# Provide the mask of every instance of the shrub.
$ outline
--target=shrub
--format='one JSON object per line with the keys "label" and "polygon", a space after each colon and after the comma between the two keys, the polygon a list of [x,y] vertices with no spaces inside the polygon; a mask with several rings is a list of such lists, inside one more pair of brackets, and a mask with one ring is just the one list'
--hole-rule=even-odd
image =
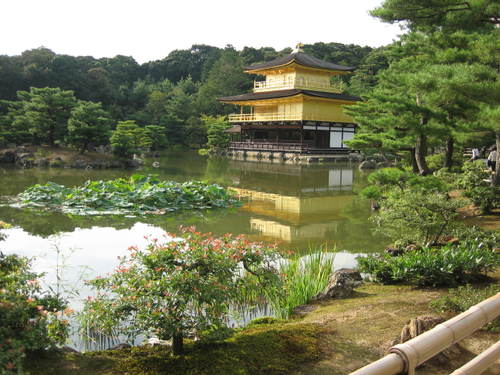
{"label": "shrub", "polygon": [[114,154],[119,157],[130,158],[135,154],[141,153],[146,150],[152,145],[152,141],[147,130],[138,126],[133,120],[119,122],[116,128],[111,134],[110,141]]}
{"label": "shrub", "polygon": [[113,334],[112,330],[117,327],[123,331],[132,334],[139,332],[156,335],[161,339],[173,339],[173,354],[183,354],[183,336],[196,335],[203,331],[225,327],[231,304],[248,288],[257,287],[261,289],[278,282],[278,277],[271,264],[278,255],[274,247],[248,241],[242,236],[235,237],[229,234],[217,238],[207,234],[196,232],[194,228],[182,228],[182,240],[162,243],[156,239],[151,240],[145,251],[131,246],[129,256],[121,258],[120,266],[107,277],[93,279],[90,284],[99,291],[96,298],[87,300],[82,314],[87,322],[93,324],[93,328],[106,334]]}
{"label": "shrub", "polygon": [[457,179],[457,187],[463,190],[463,194],[472,201],[474,205],[480,208],[482,212],[489,212],[492,208],[499,207],[500,204],[498,198],[500,195],[500,188],[490,185],[491,174],[481,161],[476,161],[474,162],[468,162],[463,164],[463,174]]}
{"label": "shrub", "polygon": [[415,241],[424,244],[433,244],[437,242],[441,236],[449,234],[455,225],[454,221],[457,216],[456,209],[463,205],[461,201],[449,199],[447,195],[436,191],[432,193],[431,191],[418,191],[411,189],[406,189],[402,191],[392,191],[383,202],[379,214],[372,216],[371,220],[377,224],[376,231],[393,239],[408,241]]}
{"label": "shrub", "polygon": [[439,153],[437,154],[429,155],[425,157],[428,166],[431,170],[435,170],[439,169],[443,167],[445,158],[443,153]]}
{"label": "shrub", "polygon": [[458,178],[460,175],[459,173],[451,172],[446,168],[442,168],[437,170],[432,174],[440,180],[444,182],[445,184],[451,188],[455,186],[456,186],[456,182]]}
{"label": "shrub", "polygon": [[400,256],[394,257],[389,255],[360,257],[357,258],[360,271],[371,275],[377,281],[385,284],[398,283],[407,283],[419,286],[454,286],[477,280],[500,265],[500,255],[491,249],[485,248],[474,242],[463,242],[457,246],[449,245],[439,248],[425,248],[407,252]]}
{"label": "shrub", "polygon": [[500,242],[500,230],[484,230],[477,226],[459,225],[453,230],[452,235],[457,238],[461,241],[465,241],[477,243],[479,247],[485,247],[491,249],[497,247]]}
{"label": "shrub", "polygon": [[[444,166],[445,158],[445,154],[443,153],[437,153],[439,154],[435,154],[426,156],[426,160],[429,168],[432,170],[438,170],[445,167]],[[461,164],[464,159],[464,158],[460,150],[456,150],[453,154],[453,166],[456,166],[457,164]]]}
{"label": "shrub", "polygon": [[165,127],[157,125],[146,125],[145,128],[147,135],[151,140],[151,150],[157,150],[165,148],[167,146],[168,142],[166,135],[166,131]]}
{"label": "shrub", "polygon": [[229,144],[230,138],[230,134],[225,131],[231,127],[230,123],[226,120],[224,116],[219,116],[215,117],[209,116],[203,116],[202,120],[207,130],[207,145],[209,150],[213,150],[226,148]]}
{"label": "shrub", "polygon": [[[476,287],[469,285],[459,287],[455,289],[450,289],[447,294],[432,301],[429,306],[439,312],[447,312],[460,313],[465,311],[484,300],[500,292],[500,284],[493,284],[486,287]],[[486,329],[491,330],[496,332],[500,332],[500,318],[498,318],[486,326]]]}
{"label": "shrub", "polygon": [[106,144],[109,138],[109,125],[110,121],[108,117],[108,113],[102,109],[101,103],[96,103],[83,101],[79,101],[77,105],[71,110],[71,116],[68,121],[68,133],[66,139],[67,143],[76,147],[83,153],[91,144],[96,145]]}
{"label": "shrub", "polygon": [[202,156],[206,156],[210,154],[210,150],[209,150],[205,148],[201,148],[199,149],[198,150],[198,154]]}
{"label": "shrub", "polygon": [[29,259],[15,255],[4,255],[0,253],[0,374],[22,374],[22,361],[26,352],[44,349],[66,342],[68,321],[64,316],[65,302],[56,296],[42,293],[38,279],[41,275],[30,271],[30,264]]}
{"label": "shrub", "polygon": [[409,171],[396,168],[384,168],[370,174],[368,178],[369,183],[379,187],[386,194],[397,188],[401,191],[409,189],[416,191],[423,191],[428,192],[433,191],[444,192],[448,189],[445,183],[435,176],[419,176]]}

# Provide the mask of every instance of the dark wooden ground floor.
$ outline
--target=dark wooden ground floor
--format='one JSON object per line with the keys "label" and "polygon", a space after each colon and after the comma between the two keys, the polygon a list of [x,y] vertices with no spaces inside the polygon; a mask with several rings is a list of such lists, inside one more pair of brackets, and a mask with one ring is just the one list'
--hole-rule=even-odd
{"label": "dark wooden ground floor", "polygon": [[234,150],[242,150],[277,151],[299,153],[346,153],[351,152],[349,148],[344,142],[353,138],[355,130],[355,124],[332,123],[312,124],[307,123],[289,124],[284,123],[282,124],[241,124],[241,132],[236,134],[232,132],[232,140],[230,148]]}

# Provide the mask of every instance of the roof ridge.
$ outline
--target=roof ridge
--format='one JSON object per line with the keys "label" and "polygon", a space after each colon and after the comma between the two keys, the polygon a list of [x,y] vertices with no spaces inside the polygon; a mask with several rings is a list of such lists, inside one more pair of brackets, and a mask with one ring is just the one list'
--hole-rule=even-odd
{"label": "roof ridge", "polygon": [[284,56],[279,57],[267,62],[259,63],[255,64],[245,67],[245,71],[260,70],[280,66],[287,65],[295,61],[297,64],[308,67],[331,70],[344,71],[352,71],[356,68],[353,67],[340,65],[323,60],[311,55],[307,54],[303,52],[292,52],[291,54]]}

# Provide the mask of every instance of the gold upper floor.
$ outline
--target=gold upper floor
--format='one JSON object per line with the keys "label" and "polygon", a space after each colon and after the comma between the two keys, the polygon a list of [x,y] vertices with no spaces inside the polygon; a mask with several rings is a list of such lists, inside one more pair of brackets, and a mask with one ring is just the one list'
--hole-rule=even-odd
{"label": "gold upper floor", "polygon": [[265,81],[254,81],[254,85],[253,92],[265,92],[292,89],[297,89],[317,91],[339,93],[341,93],[343,88],[341,84],[337,82],[333,83],[331,78],[336,75],[335,73],[309,69],[296,69],[290,68],[288,69],[283,69],[266,72]]}

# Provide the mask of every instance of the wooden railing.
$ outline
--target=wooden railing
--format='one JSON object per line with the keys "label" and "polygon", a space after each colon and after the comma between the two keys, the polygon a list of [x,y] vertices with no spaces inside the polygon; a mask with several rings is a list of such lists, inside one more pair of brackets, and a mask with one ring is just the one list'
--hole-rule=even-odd
{"label": "wooden railing", "polygon": [[[388,355],[350,374],[353,375],[395,375],[404,373],[410,375],[415,374],[415,368],[445,349],[467,337],[483,326],[500,316],[500,292],[498,294],[472,307],[465,312],[406,342],[395,346],[390,349]],[[500,359],[500,344],[497,343],[471,361],[456,371],[451,375],[480,374]]]}
{"label": "wooden railing", "polygon": [[266,81],[254,81],[254,92],[260,92],[280,90],[291,89],[301,89],[330,92],[337,93],[341,93],[342,89],[340,86],[332,84],[328,82],[323,81],[319,81],[300,79],[295,80],[273,81],[270,82]]}
{"label": "wooden railing", "polygon": [[309,149],[309,145],[305,143],[299,143],[285,142],[281,143],[277,142],[264,142],[230,142],[229,148],[244,150],[274,151],[282,151],[303,152],[307,152]]}
{"label": "wooden railing", "polygon": [[229,122],[245,122],[266,121],[285,121],[302,120],[302,113],[265,113],[261,114],[229,114]]}
{"label": "wooden railing", "polygon": [[333,115],[327,116],[319,114],[298,112],[292,113],[284,113],[276,112],[274,113],[264,113],[242,114],[231,114],[228,116],[229,122],[255,122],[278,121],[334,121],[331,116]]}

